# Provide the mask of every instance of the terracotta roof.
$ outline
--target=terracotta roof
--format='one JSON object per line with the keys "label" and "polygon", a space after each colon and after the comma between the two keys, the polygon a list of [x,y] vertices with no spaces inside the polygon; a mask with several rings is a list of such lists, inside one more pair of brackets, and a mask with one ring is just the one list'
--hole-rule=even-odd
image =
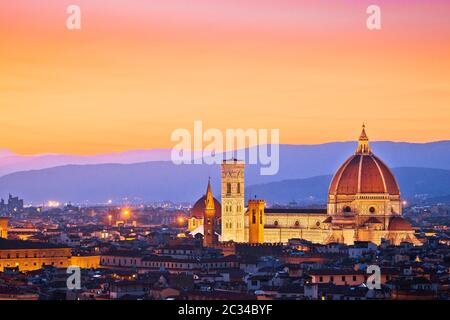
{"label": "terracotta roof", "polygon": [[326,218],[323,222],[324,223],[331,223],[332,221],[332,217],[330,216]]}
{"label": "terracotta roof", "polygon": [[411,225],[408,221],[401,217],[395,217],[391,218],[388,228],[389,231],[409,231],[413,230],[412,226]]}
{"label": "terracotta roof", "polygon": [[71,247],[65,246],[57,245],[41,242],[35,242],[23,240],[16,240],[0,239],[0,249],[8,250],[17,249],[50,249],[55,248],[53,249],[62,248],[69,248]]}
{"label": "terracotta roof", "polygon": [[[190,217],[194,217],[198,219],[199,219],[203,218],[205,210],[206,205],[205,200],[206,202],[206,194],[199,199],[197,201],[191,209],[190,212]],[[214,197],[215,215],[216,219],[221,217],[221,205],[219,201],[215,198]]]}
{"label": "terracotta roof", "polygon": [[369,154],[356,154],[347,159],[341,167],[337,171],[331,182],[329,189],[329,194],[339,195],[337,194],[350,195],[361,193],[387,193],[391,195],[399,195],[400,191],[396,179],[388,167],[377,157],[371,153]]}
{"label": "terracotta roof", "polygon": [[369,144],[369,140],[365,131],[365,125],[363,125],[361,134],[358,142],[358,146],[354,155],[347,159],[341,167],[337,171],[331,182],[329,189],[329,194],[334,195],[353,195],[359,193],[387,193],[391,195],[400,195],[400,190],[394,176],[388,167],[377,157],[373,154]]}

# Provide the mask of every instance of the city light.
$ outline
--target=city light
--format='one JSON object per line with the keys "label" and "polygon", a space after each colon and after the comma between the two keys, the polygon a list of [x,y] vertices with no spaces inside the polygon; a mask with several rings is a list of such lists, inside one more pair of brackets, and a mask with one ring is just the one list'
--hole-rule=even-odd
{"label": "city light", "polygon": [[60,202],[52,200],[49,200],[46,205],[46,206],[51,208],[55,208],[60,206]]}
{"label": "city light", "polygon": [[123,218],[127,219],[129,218],[131,213],[130,209],[126,208],[122,210],[122,214]]}

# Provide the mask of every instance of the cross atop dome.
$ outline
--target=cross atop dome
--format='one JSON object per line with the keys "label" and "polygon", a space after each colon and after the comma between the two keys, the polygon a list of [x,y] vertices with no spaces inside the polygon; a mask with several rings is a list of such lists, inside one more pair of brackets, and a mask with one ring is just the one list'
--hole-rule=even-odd
{"label": "cross atop dome", "polygon": [[371,149],[369,145],[369,140],[365,131],[365,125],[363,122],[362,129],[358,142],[358,146],[357,149],[355,153],[358,154],[370,154],[372,153]]}

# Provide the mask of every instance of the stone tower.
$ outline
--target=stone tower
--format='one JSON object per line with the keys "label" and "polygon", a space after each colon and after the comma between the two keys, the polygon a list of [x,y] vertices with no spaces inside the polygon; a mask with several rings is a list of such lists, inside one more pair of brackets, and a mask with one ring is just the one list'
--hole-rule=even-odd
{"label": "stone tower", "polygon": [[7,238],[8,236],[8,222],[9,218],[5,217],[0,217],[0,238]]}
{"label": "stone tower", "polygon": [[248,204],[249,230],[249,243],[264,243],[264,232],[265,212],[264,214],[265,206],[265,200],[249,200]]}
{"label": "stone tower", "polygon": [[222,220],[222,241],[245,242],[244,199],[244,162],[234,159],[231,160],[224,160],[222,164],[222,189],[221,198]]}
{"label": "stone tower", "polygon": [[215,226],[215,205],[214,200],[211,189],[210,181],[209,179],[208,183],[205,202],[204,222],[203,224],[204,228],[204,232],[203,245],[206,247],[212,247],[215,242],[215,232],[214,234]]}

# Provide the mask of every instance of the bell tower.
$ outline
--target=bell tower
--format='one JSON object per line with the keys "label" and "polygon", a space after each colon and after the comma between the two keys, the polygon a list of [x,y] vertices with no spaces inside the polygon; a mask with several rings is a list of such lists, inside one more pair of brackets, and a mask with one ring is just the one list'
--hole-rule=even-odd
{"label": "bell tower", "polygon": [[244,162],[236,159],[224,160],[221,167],[222,187],[221,198],[222,214],[222,241],[226,241],[245,242],[244,223],[245,225],[244,215]]}
{"label": "bell tower", "polygon": [[257,244],[264,243],[264,235],[265,211],[264,213],[265,207],[265,200],[249,200],[248,203],[249,230],[249,243],[255,243]]}
{"label": "bell tower", "polygon": [[204,232],[203,245],[206,247],[212,247],[215,242],[215,206],[214,199],[212,194],[210,181],[209,179],[208,183],[205,201],[204,224],[203,223],[204,228]]}

